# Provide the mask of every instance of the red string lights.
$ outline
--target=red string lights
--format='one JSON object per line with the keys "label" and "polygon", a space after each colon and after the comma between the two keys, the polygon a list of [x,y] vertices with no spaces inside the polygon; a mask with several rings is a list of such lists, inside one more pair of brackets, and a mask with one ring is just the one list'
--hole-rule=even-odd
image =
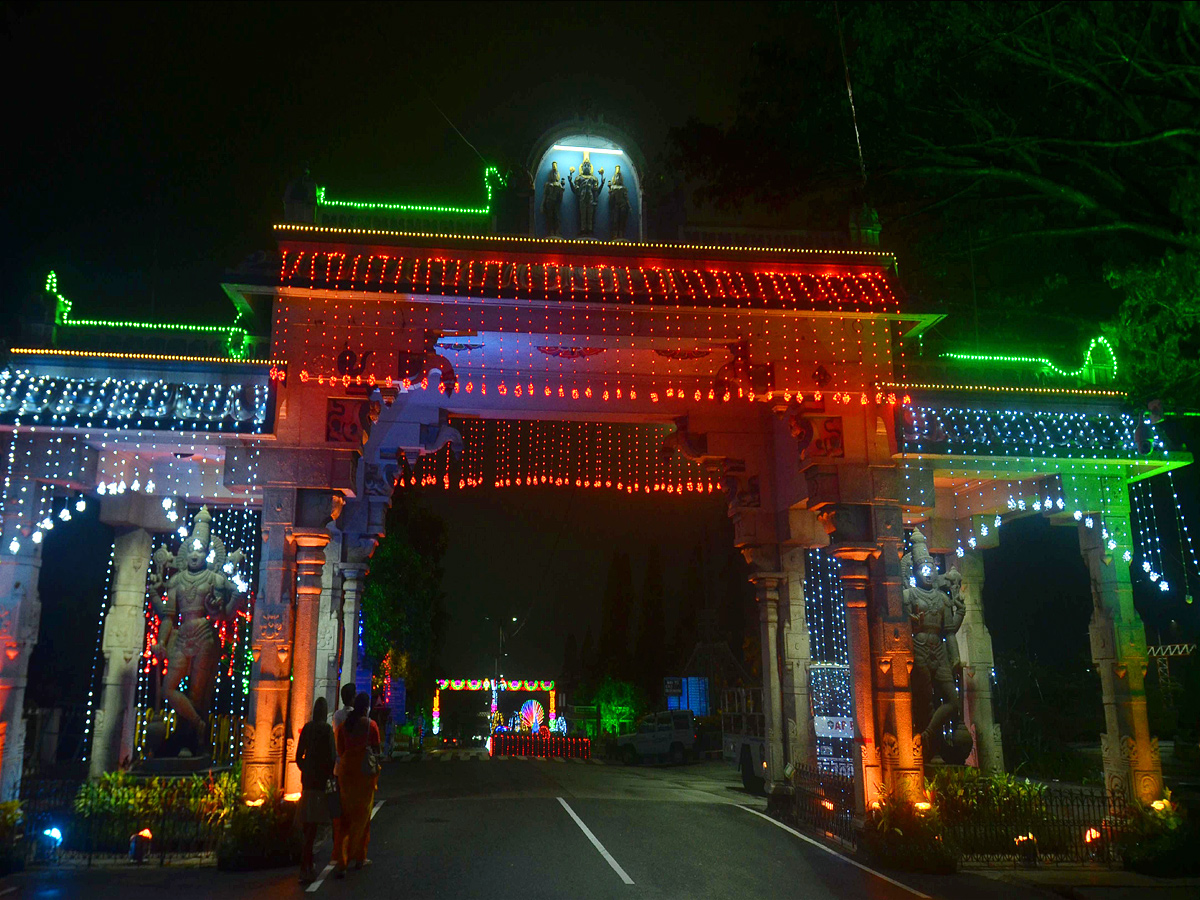
{"label": "red string lights", "polygon": [[566,487],[613,490],[628,493],[664,493],[678,496],[712,494],[722,489],[719,473],[703,469],[698,463],[672,451],[664,451],[663,441],[673,430],[665,425],[525,420],[492,420],[452,417],[449,423],[463,435],[462,457],[455,458],[448,447],[421,458],[415,468],[399,476],[398,486],[458,488]]}

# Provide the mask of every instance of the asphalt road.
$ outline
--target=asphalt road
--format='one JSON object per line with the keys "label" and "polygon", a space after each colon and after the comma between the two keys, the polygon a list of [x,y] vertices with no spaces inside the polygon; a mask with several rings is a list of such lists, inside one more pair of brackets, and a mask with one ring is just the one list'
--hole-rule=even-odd
{"label": "asphalt road", "polygon": [[746,795],[731,767],[715,762],[676,767],[627,767],[575,761],[493,760],[472,752],[455,751],[386,766],[381,782],[369,856],[373,864],[340,880],[329,878],[304,890],[291,870],[228,874],[209,868],[168,867],[35,870],[0,880],[0,898],[104,898],[108,900],[198,900],[202,898],[488,898],[567,898],[589,900],[612,898],[871,898],[905,900],[923,896],[985,898],[1015,896],[1011,887],[973,876],[916,879],[894,873],[875,873],[766,819],[764,798]]}

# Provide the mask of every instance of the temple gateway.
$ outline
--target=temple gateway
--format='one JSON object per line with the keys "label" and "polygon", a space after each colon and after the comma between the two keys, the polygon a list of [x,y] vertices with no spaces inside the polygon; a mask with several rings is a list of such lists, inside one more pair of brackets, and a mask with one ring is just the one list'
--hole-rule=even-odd
{"label": "temple gateway", "polygon": [[[1077,533],[1094,601],[1089,636],[1106,712],[1102,748],[1107,788],[1146,801],[1163,795],[1159,750],[1146,721],[1147,639],[1132,601],[1130,565],[1143,565],[1129,518],[1140,480],[1191,461],[1165,445],[1113,385],[1117,363],[1104,340],[1094,341],[1077,370],[1033,358],[923,359],[920,336],[943,316],[909,310],[893,256],[879,247],[874,226],[832,247],[681,226],[665,236],[636,148],[615,130],[574,124],[544,134],[520,175],[487,169],[478,207],[347,200],[303,177],[289,188],[274,250],[252,257],[221,285],[235,307],[228,325],[100,320],[88,309],[88,285],[46,280],[46,317],[31,322],[0,373],[0,552],[0,791],[12,798],[21,779],[27,666],[39,632],[38,580],[45,534],[90,498],[115,530],[109,595],[102,618],[88,739],[93,774],[149,759],[179,767],[242,759],[244,796],[300,789],[292,745],[314,702],[357,670],[359,603],[394,491],[418,488],[517,490],[532,485],[656,495],[664,505],[692,492],[722,493],[756,590],[762,635],[768,784],[782,782],[788,763],[852,772],[860,809],[886,794],[918,798],[927,761],[937,758],[995,770],[1005,765],[993,709],[993,646],[982,615],[983,555],[1015,517],[1040,516]],[[815,728],[814,710],[852,722],[852,735]]]}

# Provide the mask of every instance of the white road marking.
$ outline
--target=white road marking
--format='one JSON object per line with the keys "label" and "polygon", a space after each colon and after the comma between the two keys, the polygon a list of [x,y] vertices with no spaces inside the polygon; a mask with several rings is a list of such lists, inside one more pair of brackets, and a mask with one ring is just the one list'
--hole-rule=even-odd
{"label": "white road marking", "polygon": [[557,797],[558,801],[571,817],[596,849],[620,877],[625,884],[633,886],[634,882],[620,865],[616,861],[569,805],[563,797]]}
{"label": "white road marking", "polygon": [[[314,892],[319,889],[334,868],[334,864],[330,862],[322,871],[317,879],[306,888],[306,892]],[[380,800],[373,806],[370,817],[373,819],[385,801]]]}
{"label": "white road marking", "polygon": [[323,869],[318,878],[309,885],[306,889],[307,892],[313,892],[317,891],[334,868],[334,864],[330,863]]}
{"label": "white road marking", "polygon": [[805,842],[862,870],[882,880],[898,887],[923,900],[932,900],[931,895],[924,894],[901,882],[891,878],[828,847],[820,842],[801,833],[781,822],[761,812],[739,804],[735,804],[740,808],[771,823]]}

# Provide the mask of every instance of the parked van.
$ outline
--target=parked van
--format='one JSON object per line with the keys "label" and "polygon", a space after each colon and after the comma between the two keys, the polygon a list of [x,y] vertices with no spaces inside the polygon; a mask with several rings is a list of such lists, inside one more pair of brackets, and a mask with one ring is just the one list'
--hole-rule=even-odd
{"label": "parked van", "polygon": [[670,710],[649,715],[638,721],[635,732],[618,737],[618,746],[621,757],[627,765],[632,765],[642,760],[665,760],[677,765],[693,756],[696,738],[694,718],[690,710]]}

